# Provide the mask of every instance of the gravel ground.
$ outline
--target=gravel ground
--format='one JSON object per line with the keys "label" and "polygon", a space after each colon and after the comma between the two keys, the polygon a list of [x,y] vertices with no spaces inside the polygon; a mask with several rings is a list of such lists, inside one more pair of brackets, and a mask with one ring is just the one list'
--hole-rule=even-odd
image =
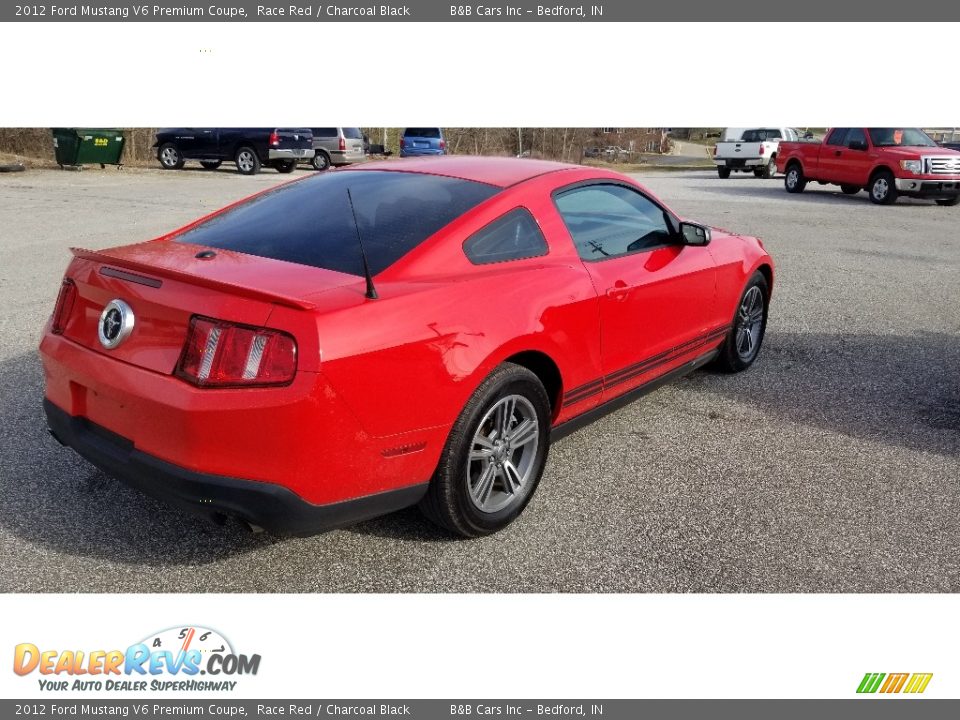
{"label": "gravel ground", "polygon": [[96,248],[145,239],[257,189],[286,179],[270,171],[250,179],[231,172],[108,170],[72,173],[50,170],[0,176],[0,408],[0,591],[273,591],[932,592],[960,590],[959,470],[960,466],[960,209],[907,200],[886,208],[815,185],[801,196],[787,196],[780,181],[741,176],[722,182],[711,172],[651,174],[640,178],[684,216],[762,237],[779,265],[770,322],[761,358],[749,372],[731,377],[703,371],[658,391],[555,444],[538,494],[519,521],[499,535],[475,541],[451,540],[424,522],[414,510],[304,540],[250,535],[236,526],[217,527],[167,508],[107,477],[48,437],[41,413],[42,381],[35,347],[73,245]]}

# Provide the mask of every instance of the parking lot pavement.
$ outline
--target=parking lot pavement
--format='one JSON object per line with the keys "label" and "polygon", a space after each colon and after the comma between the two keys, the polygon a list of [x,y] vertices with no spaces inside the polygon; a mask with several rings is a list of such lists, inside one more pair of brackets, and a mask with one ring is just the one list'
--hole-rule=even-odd
{"label": "parking lot pavement", "polygon": [[34,171],[0,178],[0,408],[0,591],[634,591],[681,592],[960,591],[960,209],[909,200],[885,208],[814,185],[804,195],[787,196],[780,181],[741,176],[722,181],[711,172],[651,174],[640,179],[686,217],[761,237],[779,265],[767,337],[758,363],[747,373],[729,377],[704,371],[666,387],[555,444],[538,494],[519,521],[496,536],[474,541],[451,540],[421,520],[415,509],[309,539],[282,539],[250,535],[234,524],[219,528],[166,507],[106,477],[47,436],[41,411],[42,385],[36,346],[73,246],[96,248],[147,239],[258,188],[287,179],[269,171],[249,179],[229,171],[168,173],[109,169],[89,172]]}

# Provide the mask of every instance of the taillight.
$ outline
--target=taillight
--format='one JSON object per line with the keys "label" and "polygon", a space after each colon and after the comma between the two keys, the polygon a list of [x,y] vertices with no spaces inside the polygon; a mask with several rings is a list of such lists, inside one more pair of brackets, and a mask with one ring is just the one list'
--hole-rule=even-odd
{"label": "taillight", "polygon": [[292,336],[279,331],[241,325],[196,316],[191,319],[187,340],[176,373],[181,378],[201,387],[232,387],[278,385],[287,384],[293,380],[296,372],[296,342]]}
{"label": "taillight", "polygon": [[77,293],[76,285],[72,279],[65,278],[62,283],[56,302],[52,318],[52,332],[55,334],[62,334],[72,312]]}
{"label": "taillight", "polygon": [[339,146],[338,146],[340,151],[345,151],[346,149],[346,142],[344,137],[340,137],[339,140]]}
{"label": "taillight", "polygon": [[439,147],[441,150],[445,150],[446,146],[445,140],[441,139],[439,143]]}
{"label": "taillight", "polygon": [[759,155],[763,156],[765,153],[765,148],[763,144],[761,143],[759,147]]}
{"label": "taillight", "polygon": [[271,134],[269,138],[269,144],[272,146],[278,146],[280,143],[280,138],[278,133],[275,129]]}
{"label": "taillight", "polygon": [[717,154],[718,149],[717,146],[714,146],[713,149],[713,155],[716,156]]}
{"label": "taillight", "polygon": [[399,141],[400,146],[401,150],[403,148],[405,148],[406,142],[405,143],[405,138],[401,137]]}

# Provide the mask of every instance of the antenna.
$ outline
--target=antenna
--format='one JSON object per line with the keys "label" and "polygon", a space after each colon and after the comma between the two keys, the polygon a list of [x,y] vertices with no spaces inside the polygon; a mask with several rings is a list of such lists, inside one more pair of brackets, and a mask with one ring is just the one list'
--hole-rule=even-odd
{"label": "antenna", "polygon": [[366,280],[366,291],[365,296],[369,299],[378,299],[378,295],[375,289],[365,253],[360,229],[356,214],[351,192],[349,188],[347,188],[348,199],[355,226],[362,262],[365,280]]}

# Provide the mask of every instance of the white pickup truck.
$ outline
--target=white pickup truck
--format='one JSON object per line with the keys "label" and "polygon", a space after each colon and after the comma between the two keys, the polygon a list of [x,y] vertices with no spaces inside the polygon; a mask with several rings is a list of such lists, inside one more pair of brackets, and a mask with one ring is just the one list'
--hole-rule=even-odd
{"label": "white pickup truck", "polygon": [[776,157],[780,140],[798,141],[799,137],[797,130],[790,128],[752,128],[736,133],[740,137],[729,137],[730,131],[724,134],[724,139],[717,143],[714,149],[714,161],[717,167],[719,177],[724,179],[729,178],[732,172],[753,172],[756,177],[770,178],[776,174]]}

